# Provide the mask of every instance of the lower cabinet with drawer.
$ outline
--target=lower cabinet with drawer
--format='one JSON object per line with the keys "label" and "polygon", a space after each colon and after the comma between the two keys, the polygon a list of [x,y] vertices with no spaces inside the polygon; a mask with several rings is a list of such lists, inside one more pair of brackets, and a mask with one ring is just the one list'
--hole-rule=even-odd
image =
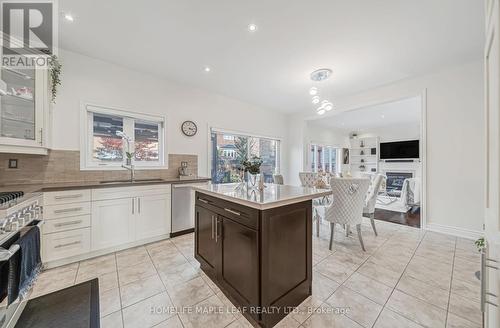
{"label": "lower cabinet with drawer", "polygon": [[56,261],[48,265],[58,265],[99,255],[163,238],[169,236],[171,224],[171,199],[170,184],[165,185],[99,188],[84,190],[75,190],[51,192],[44,193],[44,215],[45,223],[42,229],[42,259],[44,263]]}
{"label": "lower cabinet with drawer", "polygon": [[82,228],[84,229],[70,230],[43,235],[43,255],[44,262],[54,261],[90,252],[90,247],[91,235],[90,228]]}

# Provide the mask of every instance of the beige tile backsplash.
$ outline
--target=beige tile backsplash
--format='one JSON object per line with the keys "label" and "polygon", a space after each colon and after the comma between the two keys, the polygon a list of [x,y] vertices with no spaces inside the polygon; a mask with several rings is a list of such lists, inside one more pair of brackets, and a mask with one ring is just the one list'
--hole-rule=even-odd
{"label": "beige tile backsplash", "polygon": [[[27,184],[96,181],[120,179],[127,179],[130,175],[129,171],[124,170],[116,171],[80,171],[80,151],[56,150],[51,150],[47,156],[20,154],[10,154],[0,153],[0,185]],[[178,167],[180,167],[182,161],[187,161],[189,166],[189,173],[196,175],[198,171],[197,162],[197,155],[173,154],[168,154],[168,169],[156,170],[136,170],[136,179],[147,178],[174,178],[178,177]],[[18,159],[18,169],[8,169],[8,159]]]}

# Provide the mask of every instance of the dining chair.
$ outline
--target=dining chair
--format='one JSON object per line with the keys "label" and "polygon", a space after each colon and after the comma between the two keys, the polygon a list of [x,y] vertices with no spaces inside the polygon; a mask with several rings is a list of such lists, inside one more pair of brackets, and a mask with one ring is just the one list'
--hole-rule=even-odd
{"label": "dining chair", "polygon": [[273,180],[275,184],[278,184],[283,185],[284,183],[283,175],[279,174],[275,174],[274,176],[273,174]]}
{"label": "dining chair", "polygon": [[[325,205],[323,199],[313,199],[313,222],[316,221],[316,234],[319,238],[320,230],[321,216],[319,212]],[[301,187],[307,187],[312,188],[316,185],[318,177],[318,173],[308,172],[299,172],[299,178],[301,182]]]}
{"label": "dining chair", "polygon": [[385,176],[381,174],[377,174],[370,177],[370,185],[367,192],[365,200],[365,204],[363,210],[363,216],[369,218],[374,232],[377,237],[378,235],[377,230],[376,230],[374,218],[375,208],[379,191],[382,184],[385,179]]}
{"label": "dining chair", "polygon": [[346,226],[346,231],[349,231],[349,226],[356,226],[359,240],[363,251],[365,251],[365,249],[361,233],[361,225],[363,218],[363,211],[365,198],[370,184],[370,180],[363,178],[331,178],[330,183],[334,200],[331,206],[326,209],[325,220],[330,222],[330,239],[329,248],[331,251],[333,241],[335,224],[341,224]]}

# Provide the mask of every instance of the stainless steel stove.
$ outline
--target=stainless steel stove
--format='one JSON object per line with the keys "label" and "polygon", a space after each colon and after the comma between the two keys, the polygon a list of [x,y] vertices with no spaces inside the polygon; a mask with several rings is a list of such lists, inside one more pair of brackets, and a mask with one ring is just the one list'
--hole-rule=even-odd
{"label": "stainless steel stove", "polygon": [[[0,195],[0,246],[1,260],[7,260],[17,251],[19,247],[6,249],[2,246],[8,244],[8,240],[15,237],[16,233],[22,228],[26,226],[35,224],[39,226],[43,223],[42,216],[42,194],[25,194],[22,192],[2,192]],[[0,302],[0,328],[9,328],[14,327],[16,322],[25,306],[31,290],[24,299],[19,297],[11,304],[7,306],[7,297]]]}

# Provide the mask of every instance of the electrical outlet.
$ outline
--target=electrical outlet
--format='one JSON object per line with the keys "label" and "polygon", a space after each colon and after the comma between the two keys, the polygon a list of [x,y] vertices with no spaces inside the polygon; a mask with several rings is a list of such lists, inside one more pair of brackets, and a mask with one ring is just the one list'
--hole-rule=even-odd
{"label": "electrical outlet", "polygon": [[17,169],[18,167],[18,159],[9,159],[8,162],[8,168],[11,169]]}

